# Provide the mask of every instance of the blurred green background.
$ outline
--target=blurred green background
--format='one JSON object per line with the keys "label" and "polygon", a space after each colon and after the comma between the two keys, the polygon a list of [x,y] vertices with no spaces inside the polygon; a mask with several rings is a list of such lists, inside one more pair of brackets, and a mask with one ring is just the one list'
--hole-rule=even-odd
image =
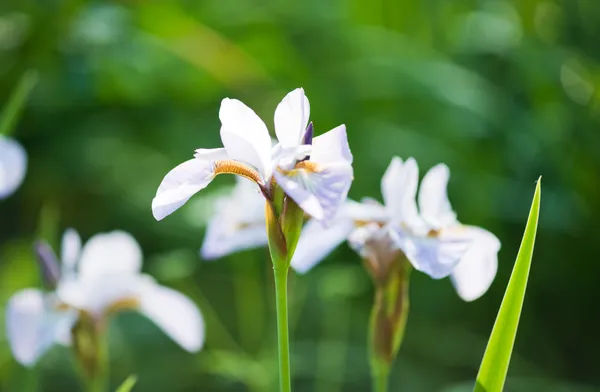
{"label": "blurred green background", "polygon": [[[544,175],[541,219],[529,286],[506,391],[599,391],[598,286],[600,246],[600,105],[597,88],[600,78],[600,4],[595,0],[517,1],[437,0],[265,1],[249,0],[159,1],[3,0],[0,4],[0,104],[4,104],[25,69],[38,69],[40,80],[13,135],[26,147],[31,161],[24,185],[0,206],[0,391],[80,391],[66,348],[56,347],[31,371],[13,361],[4,336],[4,306],[13,291],[40,284],[30,245],[40,235],[56,243],[64,227],[76,227],[85,239],[98,232],[119,229],[131,232],[142,244],[146,259],[144,268],[162,283],[183,291],[200,305],[208,326],[206,348],[195,356],[184,352],[150,322],[135,314],[122,314],[111,322],[111,384],[114,388],[130,374],[138,374],[138,391],[275,391],[277,379],[273,283],[266,249],[243,252],[209,264],[199,259],[198,252],[215,197],[233,184],[233,178],[220,178],[177,213],[158,224],[152,217],[149,204],[163,175],[175,165],[191,157],[195,148],[220,147],[218,109],[222,97],[237,97],[256,110],[271,128],[274,109],[286,92],[304,86],[318,134],[345,122],[355,160],[355,178],[350,197],[379,196],[379,181],[392,156],[415,157],[423,171],[442,161],[453,170],[448,192],[461,221],[490,229],[502,240],[497,278],[487,294],[472,304],[460,301],[448,280],[436,281],[415,272],[411,284],[412,305],[405,340],[392,374],[391,391],[456,391],[473,380],[514,262],[537,177]],[[370,387],[366,349],[366,325],[372,297],[372,286],[357,256],[344,245],[309,274],[291,279],[293,368],[295,391],[367,391]]]}

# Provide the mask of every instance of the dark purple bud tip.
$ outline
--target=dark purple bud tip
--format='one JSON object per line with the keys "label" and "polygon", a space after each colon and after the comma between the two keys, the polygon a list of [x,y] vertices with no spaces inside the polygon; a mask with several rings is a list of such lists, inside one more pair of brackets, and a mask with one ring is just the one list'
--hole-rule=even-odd
{"label": "dark purple bud tip", "polygon": [[313,138],[314,132],[314,127],[312,122],[310,122],[307,127],[303,138],[303,144],[306,145],[312,145]]}
{"label": "dark purple bud tip", "polygon": [[37,261],[40,268],[40,271],[43,283],[46,288],[51,289],[55,289],[60,278],[60,268],[58,260],[52,248],[44,241],[37,241],[34,245],[34,249]]}

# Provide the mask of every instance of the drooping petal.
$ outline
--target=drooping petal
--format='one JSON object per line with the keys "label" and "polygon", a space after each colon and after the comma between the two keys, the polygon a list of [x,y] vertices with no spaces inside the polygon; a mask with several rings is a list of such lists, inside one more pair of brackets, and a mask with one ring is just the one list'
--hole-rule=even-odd
{"label": "drooping petal", "polygon": [[418,230],[422,226],[417,209],[416,197],[418,182],[418,166],[416,162],[412,157],[403,162],[399,157],[394,157],[383,176],[381,184],[383,198],[386,206],[392,219],[397,222],[401,222],[414,230]]}
{"label": "drooping petal", "polygon": [[153,282],[148,282],[143,289],[140,296],[140,312],[150,319],[168,335],[172,339],[183,348],[190,352],[198,352],[202,347],[204,342],[205,332],[205,326],[201,313],[194,303],[187,297],[181,293],[172,289],[161,286]]}
{"label": "drooping petal", "polygon": [[472,301],[482,296],[488,289],[493,281],[497,271],[497,255],[501,245],[499,240],[491,233],[478,227],[466,227],[472,237],[472,243],[464,254],[460,261],[451,274],[451,280],[459,296],[466,301]]}
{"label": "drooping petal", "polygon": [[315,219],[322,221],[326,225],[334,218],[339,208],[346,198],[353,179],[353,171],[350,165],[343,163],[336,163],[323,167],[318,165],[313,168],[309,166],[292,170],[288,172],[283,172],[277,171],[274,173],[278,184],[304,211]]}
{"label": "drooping petal", "polygon": [[108,233],[98,234],[90,238],[82,249],[79,265],[79,277],[84,280],[90,278],[94,278],[105,275],[120,274],[136,274],[141,270],[142,260],[142,252],[140,247],[136,240],[128,233],[121,231],[114,231]]}
{"label": "drooping petal", "polygon": [[341,243],[345,240],[354,227],[352,219],[342,218],[333,222],[329,228],[324,228],[322,224],[316,220],[312,220],[307,223],[303,229],[297,246],[291,262],[291,267],[298,273],[306,273],[322,260],[330,253]]}
{"label": "drooping petal", "polygon": [[62,270],[62,274],[65,276],[71,275],[75,272],[75,268],[81,251],[81,240],[79,235],[76,230],[69,228],[64,233],[62,239],[61,250]]}
{"label": "drooping petal", "polygon": [[213,161],[200,159],[191,159],[179,165],[173,169],[165,176],[158,189],[155,197],[152,202],[152,209],[153,215],[156,220],[161,220],[172,213],[186,203],[193,195],[207,186],[214,179],[213,166]]}
{"label": "drooping petal", "polygon": [[262,246],[267,244],[267,239],[264,209],[265,198],[258,192],[256,184],[246,179],[238,177],[238,183],[229,196],[225,197],[217,202],[215,214],[209,223],[201,251],[202,259],[215,259],[240,250]]}
{"label": "drooping petal", "polygon": [[443,230],[435,236],[415,236],[398,226],[393,226],[392,234],[394,239],[400,248],[414,267],[418,270],[425,273],[434,279],[441,279],[451,274],[467,250],[471,243],[471,239],[467,233],[462,230]]}
{"label": "drooping petal", "polygon": [[1,135],[0,136],[0,199],[3,199],[11,195],[22,183],[26,173],[27,165],[27,154],[21,145],[14,140]]}
{"label": "drooping petal", "polygon": [[438,164],[429,170],[424,177],[421,183],[418,200],[421,216],[426,223],[432,228],[437,230],[443,227],[448,227],[457,223],[455,211],[453,211],[447,195],[447,185],[450,174],[449,168],[444,164]]}
{"label": "drooping petal", "polygon": [[345,201],[353,179],[352,156],[348,144],[345,126],[342,125],[314,139],[309,161],[304,161],[297,164],[295,169],[288,171],[278,170],[274,172],[277,182],[292,199],[308,214],[326,224],[335,217],[339,209]]}
{"label": "drooping petal", "polygon": [[77,315],[73,312],[59,312],[52,309],[52,299],[36,289],[25,289],[12,296],[8,303],[6,313],[6,330],[10,347],[17,361],[26,366],[31,366],[55,343],[70,330],[76,319]]}
{"label": "drooping petal", "polygon": [[248,163],[254,166],[266,181],[271,175],[271,140],[266,126],[262,120],[258,117],[254,111],[238,100],[226,98],[222,101],[219,116],[222,124],[220,133],[223,144],[230,158],[236,160]]}
{"label": "drooping petal", "polygon": [[274,122],[276,135],[279,141],[284,148],[294,147],[300,144],[308,124],[310,113],[310,104],[302,88],[298,88],[287,94],[278,106],[275,112]]}

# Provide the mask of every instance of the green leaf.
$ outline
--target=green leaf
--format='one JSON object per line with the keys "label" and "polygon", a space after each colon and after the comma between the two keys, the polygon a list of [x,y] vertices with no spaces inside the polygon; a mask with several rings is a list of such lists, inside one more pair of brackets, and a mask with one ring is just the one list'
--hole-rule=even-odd
{"label": "green leaf", "polygon": [[503,390],[523,304],[529,274],[537,228],[539,214],[541,193],[541,176],[537,184],[524,234],[514,267],[499,311],[476,379],[475,392],[498,392]]}
{"label": "green leaf", "polygon": [[23,74],[4,109],[0,118],[0,135],[9,135],[12,131],[24,107],[24,105],[31,91],[37,82],[38,78],[37,72],[33,70],[29,70]]}
{"label": "green leaf", "polygon": [[137,381],[137,376],[133,375],[131,375],[117,388],[116,392],[130,392],[133,388],[135,385]]}

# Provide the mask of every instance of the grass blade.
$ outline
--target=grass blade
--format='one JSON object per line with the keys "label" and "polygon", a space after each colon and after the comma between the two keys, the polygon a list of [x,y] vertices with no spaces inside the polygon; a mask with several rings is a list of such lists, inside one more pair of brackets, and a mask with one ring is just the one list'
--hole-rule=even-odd
{"label": "grass blade", "polygon": [[514,267],[501,305],[476,379],[475,392],[499,392],[503,390],[521,313],[529,274],[537,228],[539,214],[541,194],[541,176],[537,184],[524,234]]}
{"label": "grass blade", "polygon": [[5,107],[0,118],[0,135],[8,136],[12,131],[24,107],[24,105],[31,91],[37,82],[38,78],[37,71],[29,70],[23,74]]}
{"label": "grass blade", "polygon": [[135,375],[131,375],[117,388],[116,392],[130,392],[133,388],[135,385],[137,381],[137,377]]}

